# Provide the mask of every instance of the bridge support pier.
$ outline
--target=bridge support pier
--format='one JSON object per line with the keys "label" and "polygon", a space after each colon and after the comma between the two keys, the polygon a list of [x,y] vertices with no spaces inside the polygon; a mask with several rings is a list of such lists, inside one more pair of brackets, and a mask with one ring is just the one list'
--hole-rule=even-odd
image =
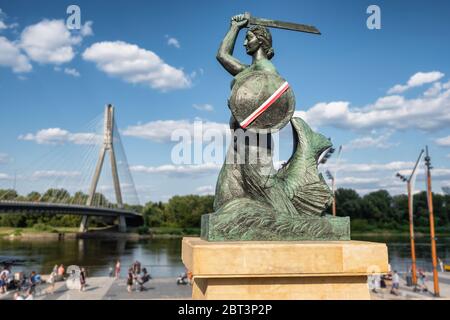
{"label": "bridge support pier", "polygon": [[119,223],[118,228],[119,232],[125,233],[127,231],[126,220],[125,216],[121,215],[119,217]]}
{"label": "bridge support pier", "polygon": [[81,233],[87,232],[88,228],[88,217],[89,216],[85,215],[83,216],[82,217],[82,218],[79,229],[79,232],[83,232]]}

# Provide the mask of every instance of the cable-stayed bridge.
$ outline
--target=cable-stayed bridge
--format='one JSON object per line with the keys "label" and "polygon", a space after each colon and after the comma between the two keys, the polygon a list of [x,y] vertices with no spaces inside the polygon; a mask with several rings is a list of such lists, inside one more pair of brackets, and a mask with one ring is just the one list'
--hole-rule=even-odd
{"label": "cable-stayed bridge", "polygon": [[[72,155],[63,148],[60,156],[52,150],[41,159],[42,163],[37,165],[43,167],[31,169],[29,175],[21,174],[18,180],[33,190],[38,181],[46,180],[49,187],[46,192],[41,193],[34,191],[30,192],[27,197],[19,196],[16,191],[16,176],[14,180],[14,187],[8,192],[0,193],[0,213],[7,213],[81,215],[80,233],[87,231],[90,216],[117,218],[119,231],[126,232],[127,222],[135,224],[142,224],[142,216],[133,210],[133,205],[140,205],[133,179],[130,173],[127,160],[114,117],[114,109],[113,105],[106,105],[103,119],[99,118],[93,120],[87,132],[74,134],[62,129],[54,128],[41,131],[34,135],[25,135],[22,140],[34,140],[39,143],[58,144],[62,145],[68,143],[85,147],[83,154]],[[100,186],[101,172],[109,166],[110,180],[105,182]],[[68,170],[64,167],[68,162],[72,168],[77,166],[79,170]],[[67,190],[69,185],[74,191],[73,197]],[[101,123],[102,134],[98,132]],[[55,160],[59,168],[54,167]],[[124,201],[124,194],[127,201],[127,205]],[[111,198],[116,198],[114,203]],[[78,185],[74,184],[76,180]]]}

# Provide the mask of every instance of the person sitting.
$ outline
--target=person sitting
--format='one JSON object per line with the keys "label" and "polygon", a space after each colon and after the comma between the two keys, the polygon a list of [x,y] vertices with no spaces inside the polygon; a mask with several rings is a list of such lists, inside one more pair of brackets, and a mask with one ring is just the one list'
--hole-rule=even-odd
{"label": "person sitting", "polygon": [[61,264],[58,269],[57,272],[57,281],[64,281],[64,279],[65,269],[63,264]]}
{"label": "person sitting", "polygon": [[144,268],[142,269],[142,273],[137,279],[137,283],[139,286],[139,290],[142,291],[144,290],[144,284],[150,280],[151,278],[150,274],[148,273],[146,268]]}
{"label": "person sitting", "polygon": [[419,268],[419,273],[418,282],[419,290],[423,292],[427,292],[428,290],[427,286],[426,285],[426,276],[424,270],[420,269]]}

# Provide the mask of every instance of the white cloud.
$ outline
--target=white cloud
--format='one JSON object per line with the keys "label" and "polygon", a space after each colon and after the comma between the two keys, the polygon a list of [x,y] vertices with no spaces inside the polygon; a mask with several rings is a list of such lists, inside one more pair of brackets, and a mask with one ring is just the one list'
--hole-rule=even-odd
{"label": "white cloud", "polygon": [[441,82],[437,82],[432,85],[434,86],[432,86],[424,92],[424,96],[429,97],[435,96],[439,94],[444,87]]}
{"label": "white cloud", "polygon": [[55,178],[73,178],[81,176],[81,172],[77,171],[66,171],[46,170],[39,170],[32,173],[32,179],[36,179]]}
{"label": "white cloud", "polygon": [[350,108],[350,102],[340,101],[326,103],[322,102],[315,105],[306,111],[296,111],[295,116],[301,117],[307,122],[314,127],[323,126],[330,126],[343,129],[362,130],[370,130],[376,128],[384,128],[396,130],[417,129],[428,131],[434,130],[446,127],[450,124],[450,86],[446,85],[442,87],[440,92],[434,95],[424,95],[417,98],[409,99],[399,96],[389,96],[380,98],[374,103],[361,108]]}
{"label": "white cloud", "polygon": [[378,163],[348,163],[343,161],[338,164],[334,162],[330,162],[324,165],[324,168],[339,172],[347,172],[353,173],[357,172],[360,173],[362,172],[371,173],[383,171],[395,171],[408,169],[412,169],[415,164],[414,162],[396,161],[391,162],[382,164]]}
{"label": "white cloud", "polygon": [[[433,180],[445,180],[450,179],[450,169],[444,168],[433,168],[431,171],[431,176]],[[419,168],[417,174],[418,179],[424,180],[426,175],[425,176],[425,171],[423,168]],[[403,175],[409,175],[411,172],[411,170],[402,170],[398,172]]]}
{"label": "white cloud", "polygon": [[433,71],[431,72],[419,72],[413,75],[408,81],[406,85],[399,85],[401,84],[396,85],[390,89],[388,90],[388,94],[391,94],[402,93],[413,87],[418,87],[428,83],[432,83],[442,78],[445,75],[442,73],[437,71]]}
{"label": "white cloud", "polygon": [[167,41],[167,44],[170,46],[172,46],[176,48],[180,48],[180,44],[178,40],[176,38],[170,37],[169,37]]}
{"label": "white cloud", "polygon": [[84,37],[88,36],[92,36],[93,34],[92,26],[93,22],[92,21],[88,21],[82,26],[81,31],[81,35]]}
{"label": "white cloud", "polygon": [[80,75],[80,74],[76,69],[72,68],[65,68],[64,71],[64,73],[75,77],[79,77]]}
{"label": "white cloud", "polygon": [[208,186],[203,186],[196,188],[195,192],[200,195],[214,195],[215,193],[215,187],[214,187],[211,185],[206,185]]}
{"label": "white cloud", "polygon": [[113,42],[99,42],[92,45],[83,52],[83,59],[96,63],[98,69],[112,76],[118,77],[127,82],[135,84],[144,84],[148,85],[152,88],[164,91],[191,87],[191,79],[186,75],[182,69],[178,69],[167,64],[157,55],[153,52],[122,41],[117,41]]}
{"label": "white cloud", "polygon": [[338,180],[340,186],[341,185],[355,185],[359,186],[366,185],[370,185],[377,184],[381,181],[380,178],[362,177],[343,177]]}
{"label": "white cloud", "polygon": [[386,149],[396,145],[397,144],[391,143],[388,141],[390,137],[392,134],[392,132],[388,132],[384,134],[380,134],[379,136],[368,136],[357,138],[353,140],[352,140],[348,143],[344,145],[345,149],[356,149],[371,148],[375,148]]}
{"label": "white cloud", "polygon": [[13,178],[7,174],[3,173],[0,173],[0,180],[10,180]]}
{"label": "white cloud", "polygon": [[202,111],[206,111],[210,112],[214,111],[214,107],[210,104],[194,104],[193,107],[198,110]]}
{"label": "white cloud", "polygon": [[438,145],[447,147],[450,146],[450,136],[446,136],[448,137],[443,137],[435,140],[436,144],[438,144]]}
{"label": "white cloud", "polygon": [[17,44],[10,41],[4,37],[0,37],[0,66],[11,67],[14,73],[18,73],[29,72],[32,70],[32,66],[26,56],[20,52],[20,50]]}
{"label": "white cloud", "polygon": [[49,128],[40,130],[35,134],[29,133],[18,137],[19,140],[34,141],[39,144],[57,144],[72,143],[81,145],[82,144],[97,144],[102,141],[102,137],[93,133],[72,133],[66,130],[58,128]]}
{"label": "white cloud", "polygon": [[[223,136],[229,134],[229,126],[223,123],[209,122],[199,122],[201,121],[191,122],[188,120],[159,120],[133,126],[130,126],[121,132],[125,136],[130,136],[137,137],[157,142],[170,142],[171,140],[172,134],[178,130],[180,131],[188,132],[193,139],[202,140],[203,136],[206,131],[213,132],[218,132]],[[195,131],[196,125],[198,129]]]}
{"label": "white cloud", "polygon": [[31,59],[34,61],[45,64],[57,64],[57,65],[69,62],[74,58],[75,54],[74,46],[80,44],[84,36],[92,34],[92,30],[91,28],[92,22],[87,22],[83,25],[80,34],[72,33],[67,29],[63,20],[50,20],[44,19],[38,23],[27,27],[22,31],[20,45]]}
{"label": "white cloud", "polygon": [[8,24],[4,21],[7,19],[7,15],[0,9],[0,32],[3,30],[10,29],[14,29],[19,25],[16,23]]}
{"label": "white cloud", "polygon": [[197,165],[176,165],[168,164],[155,167],[151,166],[145,166],[141,165],[131,166],[130,169],[132,172],[152,174],[162,174],[175,177],[187,177],[185,176],[194,177],[198,177],[202,175],[217,174],[223,164],[207,163]]}

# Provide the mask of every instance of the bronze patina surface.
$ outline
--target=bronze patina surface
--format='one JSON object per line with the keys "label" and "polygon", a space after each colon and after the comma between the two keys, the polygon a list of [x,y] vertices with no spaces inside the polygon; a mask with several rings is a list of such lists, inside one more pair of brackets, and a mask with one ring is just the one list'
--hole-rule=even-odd
{"label": "bronze patina surface", "polygon": [[[274,55],[270,31],[262,25],[249,26],[244,44],[247,54],[252,55],[252,65],[245,65],[232,56],[237,36],[240,30],[249,25],[248,15],[243,14],[232,17],[230,28],[219,49],[217,59],[226,70],[233,76],[231,95],[228,103],[232,113],[230,124],[234,138],[217,181],[214,208],[215,212],[202,217],[202,238],[209,241],[268,240],[350,240],[350,222],[348,217],[333,217],[324,215],[324,211],[331,202],[332,194],[324,179],[318,170],[319,157],[332,146],[331,142],[322,135],[313,131],[306,122],[293,116],[295,108],[295,99],[291,88],[287,90],[283,95],[245,130],[241,129],[239,124],[277,89],[286,80],[279,75],[271,60]],[[278,170],[273,167],[273,148],[272,133],[284,127],[289,121],[292,127],[294,149],[289,161]]]}

